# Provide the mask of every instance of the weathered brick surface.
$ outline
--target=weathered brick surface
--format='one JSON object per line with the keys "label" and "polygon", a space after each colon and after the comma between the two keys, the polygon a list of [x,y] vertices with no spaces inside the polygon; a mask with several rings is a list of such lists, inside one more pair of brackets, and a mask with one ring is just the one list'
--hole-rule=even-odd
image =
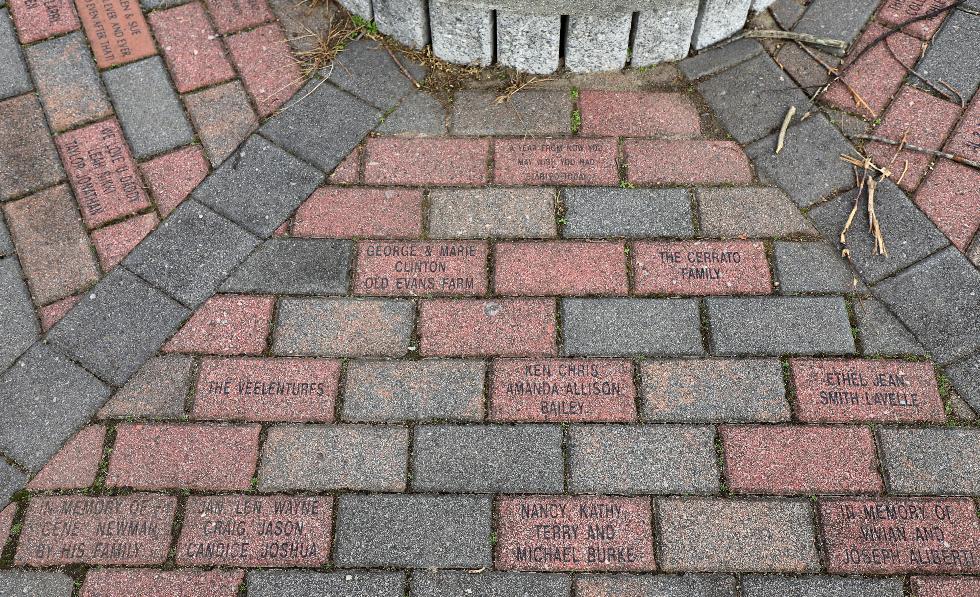
{"label": "weathered brick surface", "polygon": [[267,21],[272,20],[274,16],[265,0],[206,0],[207,6],[217,26],[219,32],[223,34],[232,33],[246,28],[253,27]]}
{"label": "weathered brick surface", "polygon": [[171,540],[171,528],[177,503],[176,497],[157,494],[136,493],[128,496],[96,497],[70,495],[62,496],[34,496],[27,508],[15,558],[16,565],[47,566],[80,563],[99,565],[156,565],[164,562]]}
{"label": "weathered brick surface", "polygon": [[[932,0],[928,2],[917,2],[906,0],[886,0],[880,7],[877,14],[877,20],[888,26],[896,27],[909,20],[940,9],[952,4],[953,0]],[[929,39],[938,29],[948,13],[946,13],[912,23],[903,27],[903,31],[925,40]]]}
{"label": "weathered brick surface", "polygon": [[335,168],[328,178],[331,184],[347,185],[354,184],[360,181],[360,173],[364,152],[364,146],[358,146]]}
{"label": "weathered brick surface", "polygon": [[456,296],[485,294],[487,290],[487,262],[489,250],[487,243],[477,242],[421,242],[363,241],[358,244],[356,275],[354,279],[354,294],[365,295],[398,296],[443,295]]}
{"label": "weathered brick surface", "polygon": [[55,455],[27,485],[27,489],[33,491],[59,489],[78,489],[91,486],[95,480],[102,454],[106,431],[105,427],[100,425],[90,425],[83,428]]}
{"label": "weathered brick surface", "polygon": [[484,188],[471,190],[432,190],[429,196],[430,205],[428,231],[433,238],[548,238],[556,236],[555,195],[553,189],[537,188]]}
{"label": "weathered brick surface", "polygon": [[[781,494],[844,493],[867,493],[882,491],[883,485],[879,474],[874,440],[869,429],[862,427],[735,426],[722,426],[721,431],[725,460],[725,474],[733,491],[744,493]],[[823,448],[830,445],[835,446],[834,457],[830,458]]]}
{"label": "weathered brick surface", "polygon": [[742,593],[745,597],[903,597],[905,593],[903,578],[886,578],[846,577],[826,575],[787,576],[763,575],[743,575],[741,579]]}
{"label": "weathered brick surface", "polygon": [[733,142],[722,141],[684,140],[665,141],[657,140],[629,140],[624,145],[629,182],[637,184],[663,185],[676,184],[684,185],[693,184],[713,185],[724,184],[746,184],[751,182],[753,175],[748,159],[740,146]]}
{"label": "weathered brick surface", "polygon": [[238,588],[244,577],[244,570],[212,570],[204,571],[180,569],[163,571],[149,568],[135,569],[112,569],[100,568],[91,570],[87,574],[78,597],[142,597],[146,595],[154,595],[160,597],[235,597],[238,593]]}
{"label": "weathered brick surface", "polygon": [[27,0],[11,0],[9,4],[21,43],[27,44],[56,35],[73,31],[79,28],[79,20],[71,0],[54,0],[44,3]]}
{"label": "weathered brick surface", "polygon": [[[26,48],[25,55],[31,68],[44,107],[53,128],[58,131],[68,129],[83,123],[107,117],[112,109],[102,87],[96,67],[87,49],[84,36],[79,32]],[[41,2],[33,5],[40,6]]]}
{"label": "weathered brick surface", "polygon": [[668,595],[672,597],[734,597],[736,593],[735,581],[734,577],[718,574],[676,575],[594,574],[596,575],[580,575],[576,577],[575,585],[576,595],[580,597],[614,597],[618,596],[643,597],[657,597],[661,595]]}
{"label": "weathered brick surface", "polygon": [[828,571],[837,574],[891,574],[909,572],[949,573],[954,572],[976,573],[980,568],[980,527],[974,502],[964,498],[884,498],[875,500],[861,499],[824,499],[819,504],[822,535],[826,553]]}
{"label": "weathered brick surface", "polygon": [[966,251],[980,228],[980,172],[968,166],[941,159],[932,172],[920,187],[914,198],[915,203],[960,251]]}
{"label": "weathered brick surface", "polygon": [[43,595],[51,597],[70,597],[73,593],[73,579],[63,572],[45,572],[29,570],[5,570],[0,573],[0,589],[14,595]]}
{"label": "weathered brick surface", "polygon": [[533,595],[537,597],[566,597],[570,595],[572,581],[569,575],[485,571],[479,574],[470,574],[465,571],[421,571],[413,575],[409,594],[415,597],[441,597],[447,595],[485,595],[495,597],[515,597],[521,595]]}
{"label": "weathered brick surface", "polygon": [[494,141],[494,181],[499,184],[510,185],[596,185],[613,186],[619,181],[616,140],[604,139],[499,139]]}
{"label": "weathered brick surface", "polygon": [[319,299],[285,298],[280,300],[277,324],[273,336],[272,353],[293,356],[404,356],[408,351],[414,320],[414,306],[412,302],[398,299],[361,299],[331,298]]}
{"label": "weathered brick surface", "polygon": [[165,352],[195,352],[224,355],[259,354],[265,349],[271,322],[274,298],[267,296],[233,295],[216,295],[202,305],[164,347]]}
{"label": "weathered brick surface", "polygon": [[771,298],[712,298],[707,300],[708,315],[712,331],[713,351],[721,355],[763,355],[832,353],[849,354],[855,352],[854,343],[844,303],[840,297],[775,297]]}
{"label": "weathered brick surface", "polygon": [[937,495],[980,495],[980,462],[975,456],[980,448],[980,431],[975,429],[937,428],[915,429],[887,428],[879,431],[879,438],[889,489],[894,492],[902,494]]}
{"label": "weathered brick surface", "polygon": [[376,238],[381,239],[420,238],[422,230],[422,191],[381,189],[323,187],[314,192],[300,207],[296,213],[292,231],[294,235],[330,238]]}
{"label": "weathered brick surface", "polygon": [[562,235],[567,238],[595,238],[618,237],[635,238],[678,237],[682,238],[693,236],[690,193],[684,189],[634,189],[603,187],[563,188],[562,195],[565,211]]}
{"label": "weathered brick surface", "polygon": [[41,106],[33,94],[27,94],[0,102],[0,199],[6,200],[45,188],[58,182],[64,177],[64,172],[47,128]]}
{"label": "weathered brick surface", "polygon": [[201,364],[192,413],[195,418],[259,421],[333,421],[335,404],[341,365],[337,361],[316,359],[247,358],[241,359],[227,359],[205,358]]}
{"label": "weathered brick surface", "polygon": [[910,582],[917,597],[948,597],[954,595],[958,597],[980,597],[980,579],[973,577],[930,577],[913,577]]}
{"label": "weathered brick surface", "polygon": [[946,422],[946,415],[938,391],[934,367],[931,363],[879,360],[823,360],[795,359],[790,362],[795,390],[795,409],[800,420],[833,422],[874,421]]}
{"label": "weathered brick surface", "polygon": [[104,227],[91,233],[92,242],[98,255],[103,271],[109,271],[121,262],[142,239],[146,237],[160,223],[155,213],[149,213],[132,217],[124,221]]}
{"label": "weathered brick surface", "polygon": [[[255,102],[261,118],[269,116],[277,110],[300,88],[302,77],[297,64],[289,50],[288,44],[279,25],[272,24],[231,36],[225,40],[232,59],[240,74],[245,87]],[[239,5],[231,0],[217,0],[224,5]],[[262,0],[246,0],[250,4],[266,3]],[[249,11],[243,14],[262,15],[259,13]],[[219,19],[218,24],[219,31],[224,30]]]}
{"label": "weathered brick surface", "polygon": [[739,241],[722,242],[716,241],[696,241],[691,243],[675,242],[639,242],[634,244],[631,253],[636,291],[641,294],[696,295],[714,295],[768,294],[772,292],[772,281],[764,247],[761,242]]}
{"label": "weathered brick surface", "polygon": [[800,235],[817,236],[817,230],[800,212],[798,206],[780,189],[759,187],[755,188],[713,188],[699,189],[696,193],[700,210],[700,223],[702,234],[713,237],[738,238],[743,237],[758,238]]}
{"label": "weathered brick surface", "polygon": [[369,138],[366,145],[365,180],[366,184],[393,185],[481,185],[487,182],[487,164],[489,149],[489,141],[484,139],[433,139]]}
{"label": "weathered brick surface", "polygon": [[117,427],[117,433],[106,479],[107,486],[143,488],[182,488],[200,490],[239,490],[249,488],[257,457],[259,425],[223,426],[202,424],[186,425],[162,424],[125,424]]}
{"label": "weathered brick surface", "polygon": [[704,353],[697,304],[692,300],[673,299],[667,300],[620,298],[601,299],[564,299],[561,304],[565,355],[580,356],[700,355]]}
{"label": "weathered brick surface", "polygon": [[156,50],[149,29],[138,4],[117,0],[102,2],[95,0],[75,0],[81,21],[99,67],[104,69],[132,62],[155,54]]}
{"label": "weathered brick surface", "polygon": [[481,420],[484,412],[483,391],[486,365],[481,361],[427,360],[417,361],[352,361],[347,365],[341,415],[342,420],[371,422],[421,420]]}
{"label": "weathered brick surface", "polygon": [[199,183],[203,181],[209,170],[208,162],[200,148],[191,146],[163,155],[141,164],[140,168],[148,187],[154,198],[161,216],[165,217],[184,200]]}
{"label": "weathered brick surface", "polygon": [[556,324],[554,299],[510,299],[490,300],[468,299],[433,299],[421,301],[419,331],[422,356],[542,356],[556,354]]}
{"label": "weathered brick surface", "polygon": [[404,574],[399,572],[367,572],[347,570],[329,573],[322,573],[305,570],[253,570],[248,573],[247,587],[248,595],[252,597],[283,597],[288,595],[298,597],[329,595],[339,597],[355,597],[369,595],[373,597],[404,597]]}
{"label": "weathered brick surface", "polygon": [[539,243],[524,242],[502,243],[495,245],[494,274],[494,286],[497,294],[527,296],[579,295],[625,295],[627,291],[625,244],[621,242],[590,242],[555,241]]}
{"label": "weathered brick surface", "polygon": [[243,495],[224,495],[220,496],[192,496],[187,499],[186,515],[176,547],[176,561],[178,565],[214,566],[219,565],[257,567],[318,567],[328,560],[330,551],[333,497],[273,495],[265,496]]}
{"label": "weathered brick surface", "polygon": [[192,357],[181,355],[168,355],[150,358],[113,396],[99,411],[100,418],[113,418],[136,417],[151,419],[174,419],[184,415],[184,403],[192,383],[192,370],[194,363]]}
{"label": "weathered brick surface", "polygon": [[461,90],[453,98],[452,135],[507,135],[522,136],[571,134],[572,101],[569,93],[565,91],[527,89],[510,97],[506,102],[497,102],[498,92],[489,90]]}
{"label": "weathered brick surface", "polygon": [[242,84],[238,79],[224,84],[202,90],[183,97],[187,111],[211,163],[216,167],[233,153],[245,138],[258,127],[258,121]]}
{"label": "weathered brick surface", "polygon": [[152,13],[149,19],[156,37],[160,45],[178,92],[184,93],[233,78],[235,75],[231,65],[225,57],[221,44],[210,25],[202,4],[192,3],[170,9]]}
{"label": "weathered brick surface", "polygon": [[42,331],[46,332],[65,316],[81,299],[81,295],[73,295],[60,300],[56,302],[40,308],[38,311]]}
{"label": "weathered brick surface", "polygon": [[652,541],[651,506],[649,498],[604,497],[600,496],[563,497],[530,496],[526,497],[503,497],[498,502],[498,541],[496,547],[496,566],[505,570],[567,571],[601,570],[606,571],[634,571],[653,570],[655,566]]}
{"label": "weathered brick surface", "polygon": [[618,92],[585,90],[581,94],[579,102],[582,119],[581,134],[586,136],[641,137],[695,137],[700,135],[701,130],[698,112],[686,96],[676,93]]}
{"label": "weathered brick surface", "polygon": [[220,290],[231,292],[312,295],[334,295],[347,293],[354,248],[353,244],[343,240],[284,238],[284,231],[277,230],[274,237],[261,244],[225,281]]}

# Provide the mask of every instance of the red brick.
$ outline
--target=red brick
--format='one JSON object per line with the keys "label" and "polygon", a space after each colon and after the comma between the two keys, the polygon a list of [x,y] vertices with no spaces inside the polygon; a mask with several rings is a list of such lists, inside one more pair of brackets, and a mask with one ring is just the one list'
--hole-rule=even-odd
{"label": "red brick", "polygon": [[970,241],[980,229],[980,171],[965,165],[946,160],[941,160],[919,189],[914,198],[916,204],[951,241],[956,247],[965,252],[970,245]]}
{"label": "red brick", "polygon": [[632,140],[625,143],[625,153],[628,166],[628,178],[630,182],[640,184],[745,184],[752,182],[752,170],[747,157],[738,143],[723,141],[681,140],[668,141],[658,140]]}
{"label": "red brick", "polygon": [[246,89],[238,79],[183,96],[184,103],[198,136],[211,163],[216,166],[220,164],[233,154],[245,138],[249,136],[259,125]]}
{"label": "red brick", "polygon": [[355,294],[364,295],[398,296],[441,295],[445,296],[484,295],[487,291],[487,270],[488,246],[486,242],[432,242],[362,241],[358,247],[357,270],[354,287]]}
{"label": "red brick", "polygon": [[[877,20],[890,27],[894,28],[909,20],[943,8],[952,4],[955,0],[886,0],[880,7],[877,14]],[[948,12],[928,19],[915,22],[904,27],[903,31],[922,39],[927,40],[938,30]]]}
{"label": "red brick", "polygon": [[621,242],[550,241],[546,242],[514,242],[497,244],[495,248],[495,262],[494,281],[496,293],[506,295],[540,296],[561,295],[625,295],[628,291],[626,268],[625,244]]}
{"label": "red brick", "polygon": [[494,181],[499,184],[516,185],[534,184],[553,185],[616,185],[619,181],[617,158],[617,141],[613,139],[499,139],[494,141]]}
{"label": "red brick", "polygon": [[632,361],[608,359],[565,359],[531,360],[502,359],[494,361],[491,376],[491,419],[498,421],[541,422],[631,422],[636,420],[636,391],[633,380],[634,368]]}
{"label": "red brick", "polygon": [[562,571],[647,571],[655,568],[652,540],[651,505],[649,498],[590,496],[529,496],[500,498],[498,505],[498,538],[495,557],[497,569],[509,570]]}
{"label": "red brick", "polygon": [[256,465],[260,425],[231,426],[200,424],[179,425],[167,424],[124,424],[118,426],[116,439],[110,459],[106,483],[109,487],[133,487],[139,489],[153,489],[172,488],[198,490],[240,490],[249,488]]}
{"label": "red brick", "polygon": [[65,316],[81,299],[81,295],[74,295],[40,308],[39,313],[41,323],[42,331],[46,332]]}
{"label": "red brick", "polygon": [[[941,148],[960,116],[959,106],[932,96],[913,87],[905,86],[899,93],[885,114],[882,124],[875,131],[875,135],[900,141],[905,139],[908,143],[929,149],[937,150]],[[896,153],[897,147],[873,142],[866,146],[866,154],[882,166],[890,166],[896,177],[901,176],[900,186],[907,190],[914,190],[927,172],[931,159],[927,154],[906,150]],[[907,173],[903,166],[908,162]]]}
{"label": "red brick", "polygon": [[363,146],[359,146],[352,151],[334,170],[330,175],[328,179],[331,184],[355,184],[359,181],[360,175],[360,166],[364,151]]}
{"label": "red brick", "polygon": [[79,489],[89,487],[94,483],[103,452],[106,430],[103,425],[88,425],[81,430],[65,444],[27,485],[27,489],[33,491],[63,489]]}
{"label": "red brick", "polygon": [[223,355],[238,355],[259,354],[264,351],[271,324],[272,314],[275,298],[268,296],[234,295],[216,295],[203,304],[162,349],[166,352],[188,352]]}
{"label": "red brick", "polygon": [[[153,39],[142,13],[138,0],[75,0],[78,11],[86,34],[89,40],[97,65],[101,68],[107,68],[135,61],[156,54]],[[122,34],[116,35],[117,30]]]}
{"label": "red brick", "polygon": [[972,577],[912,577],[911,582],[915,597],[980,597],[980,578]]}
{"label": "red brick", "polygon": [[196,570],[182,569],[170,570],[148,569],[91,569],[86,576],[79,597],[237,597],[238,589],[244,578],[244,570]]}
{"label": "red brick", "polygon": [[91,237],[101,264],[104,271],[110,271],[120,262],[158,225],[159,221],[155,213],[151,213],[132,217],[122,222],[107,226],[92,233]]}
{"label": "red brick", "polygon": [[837,422],[871,421],[894,422],[945,422],[947,418],[938,391],[934,367],[931,363],[890,360],[832,359],[794,359],[790,361],[796,395],[795,408],[797,416],[804,421]]}
{"label": "red brick", "polygon": [[689,242],[639,242],[634,244],[632,252],[635,290],[640,294],[689,295],[695,296],[716,295],[756,295],[772,293],[771,275],[763,243],[750,241],[693,241]]}
{"label": "red brick", "polygon": [[178,92],[183,93],[231,79],[235,76],[234,70],[226,58],[220,41],[214,33],[203,7],[197,3],[191,3],[179,7],[151,13],[149,19],[166,61]]}
{"label": "red brick", "polygon": [[176,497],[158,494],[137,494],[124,496],[96,497],[76,495],[52,496],[33,496],[27,508],[15,558],[16,566],[50,566],[81,563],[97,565],[156,565],[165,562],[171,541],[171,532],[177,501]]}
{"label": "red brick", "polygon": [[947,144],[945,150],[950,152],[975,161],[980,161],[980,94],[974,98],[964,114],[954,133]]}
{"label": "red brick", "polygon": [[878,472],[874,440],[869,429],[865,427],[728,426],[721,426],[721,433],[724,447],[726,476],[733,491],[743,493],[788,494],[836,493],[879,492],[884,488]]}
{"label": "red brick", "polygon": [[369,138],[366,145],[365,180],[366,184],[419,185],[484,185],[487,181],[487,166],[489,150],[489,139],[388,138]]}
{"label": "red brick", "polygon": [[469,299],[433,299],[421,301],[419,331],[421,339],[421,353],[426,356],[548,356],[556,354],[556,305],[554,299],[509,299],[491,300]]}
{"label": "red brick", "polygon": [[946,573],[957,572],[980,572],[980,525],[974,502],[967,498],[888,498],[879,500],[857,499],[828,499],[820,501],[820,518],[826,553],[828,571],[833,574],[852,574],[856,573],[887,574],[911,572]]}
{"label": "red brick", "polygon": [[56,35],[67,33],[78,29],[80,24],[71,0],[47,0],[43,2],[35,0],[9,0],[9,4],[17,31],[22,44],[29,44]]}
{"label": "red brick", "polygon": [[202,363],[194,401],[193,416],[199,419],[228,419],[252,421],[333,421],[340,369],[339,361],[322,359],[266,358],[249,358],[229,359],[205,358]]}
{"label": "red brick", "polygon": [[[901,64],[913,65],[918,61],[921,51],[921,43],[918,39],[902,33],[890,35],[887,49],[882,42],[866,53],[857,62],[853,61],[863,49],[870,43],[888,31],[876,23],[872,22],[851,50],[843,68],[843,81],[847,83],[836,82],[820,97],[823,101],[835,107],[873,119],[878,117],[901,86],[907,74],[907,70]],[[857,104],[851,89],[858,94],[873,112],[868,114],[868,108]],[[901,62],[892,57],[889,48]]]}
{"label": "red brick", "polygon": [[224,496],[191,496],[187,502],[187,512],[176,550],[176,564],[201,566],[222,565],[257,567],[317,567],[327,562],[330,550],[333,498],[328,496],[250,495],[228,495]]}
{"label": "red brick", "polygon": [[287,40],[278,24],[271,24],[266,26],[226,38],[226,42],[231,56],[241,75],[243,83],[255,102],[261,117],[268,117],[284,104],[302,85],[302,77],[297,63],[290,52]]}
{"label": "red brick", "polygon": [[191,146],[171,152],[139,165],[141,169],[162,217],[166,217],[174,209],[204,180],[209,170],[208,160],[199,146]]}
{"label": "red brick", "polygon": [[678,93],[587,91],[581,93],[579,104],[582,119],[581,134],[593,136],[662,137],[695,137],[701,134],[700,118],[696,109],[687,97]]}
{"label": "red brick", "polygon": [[265,0],[206,0],[207,6],[217,26],[219,32],[223,34],[233,33],[243,29],[253,27],[262,23],[273,20],[274,16]]}
{"label": "red brick", "polygon": [[390,239],[419,238],[422,232],[422,192],[417,190],[403,190],[323,187],[317,190],[301,205],[296,214],[293,229],[294,236],[329,238],[386,238]]}

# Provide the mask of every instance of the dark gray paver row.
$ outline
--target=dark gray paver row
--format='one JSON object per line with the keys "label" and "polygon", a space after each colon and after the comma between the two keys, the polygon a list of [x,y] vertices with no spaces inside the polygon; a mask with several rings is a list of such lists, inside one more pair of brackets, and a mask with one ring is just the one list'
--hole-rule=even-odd
{"label": "dark gray paver row", "polygon": [[491,236],[499,238],[530,237],[545,238],[556,236],[557,231],[555,217],[555,190],[548,188],[486,188],[484,189],[434,190],[430,192],[429,233],[432,238],[486,238]]}
{"label": "dark gray paver row", "polygon": [[710,324],[712,349],[715,354],[730,356],[746,355],[821,354],[854,354],[855,347],[845,304],[841,297],[761,297],[757,298],[710,298],[705,301]]}
{"label": "dark gray paver row", "polygon": [[571,133],[571,123],[572,101],[569,93],[538,90],[528,90],[514,95],[506,102],[497,102],[499,92],[491,90],[468,90],[459,92],[454,96],[451,134],[460,136],[473,135],[554,135]]}
{"label": "dark gray paver row", "polygon": [[354,246],[351,241],[289,238],[272,238],[261,244],[229,277],[220,288],[224,292],[323,295],[347,293]]}
{"label": "dark gray paver row", "polygon": [[14,246],[8,230],[2,218],[0,218],[0,257],[6,256],[14,252]]}
{"label": "dark gray paver row", "polygon": [[646,189],[588,188],[564,189],[562,195],[565,210],[564,237],[573,238],[597,238],[620,237],[633,238],[666,237],[688,238],[694,235],[691,213],[691,198],[685,189]]}
{"label": "dark gray paver row", "polygon": [[286,298],[279,301],[277,325],[273,337],[272,353],[280,355],[388,356],[402,356],[407,353],[415,319],[415,307],[413,301],[397,299],[301,298]]}
{"label": "dark gray paver row", "polygon": [[843,4],[837,0],[815,0],[809,4],[805,13],[793,27],[793,31],[825,38],[841,39],[850,45],[863,30],[879,4],[879,0],[851,0]]}
{"label": "dark gray paver row", "polygon": [[164,419],[171,420],[180,419],[184,414],[184,404],[191,383],[194,364],[193,357],[186,355],[163,355],[150,358],[112,397],[99,411],[100,417],[140,417],[150,419]]}
{"label": "dark gray paver row", "polygon": [[0,321],[3,325],[0,335],[0,370],[4,370],[38,339],[40,331],[32,300],[23,279],[17,259],[12,256],[0,259]]}
{"label": "dark gray paver row", "polygon": [[924,355],[928,353],[911,333],[888,309],[883,303],[873,298],[855,300],[854,310],[864,354],[869,355]]}
{"label": "dark gray paver row", "polygon": [[419,92],[411,95],[403,100],[395,111],[385,117],[383,123],[376,129],[380,134],[392,136],[443,136],[447,134],[447,119],[445,110],[441,103],[430,94]]}
{"label": "dark gray paver row", "polygon": [[794,294],[846,294],[867,291],[865,286],[842,258],[839,251],[830,245],[822,243],[775,242],[774,249],[776,275],[781,293]]}
{"label": "dark gray paver row", "polygon": [[42,108],[34,94],[27,94],[6,100],[0,101],[0,173],[0,201],[4,201],[46,188],[62,180],[65,174],[44,118]]}
{"label": "dark gray paver row", "polygon": [[565,299],[561,304],[565,354],[570,355],[630,356],[635,355],[705,355],[701,334],[697,302],[693,300],[671,299],[665,300],[618,298],[614,299]]}
{"label": "dark gray paver row", "polygon": [[696,193],[699,210],[699,222],[702,235],[708,237],[737,238],[775,238],[791,236],[817,236],[819,231],[801,214],[797,205],[780,189],[768,187],[753,188],[711,188],[699,189]]}
{"label": "dark gray paver row", "polygon": [[404,597],[403,587],[405,582],[403,573],[389,572],[342,572],[326,573],[292,570],[255,570],[249,572],[247,580],[247,593],[252,597],[312,597],[319,596],[342,597],[357,597],[370,595],[374,597]]}

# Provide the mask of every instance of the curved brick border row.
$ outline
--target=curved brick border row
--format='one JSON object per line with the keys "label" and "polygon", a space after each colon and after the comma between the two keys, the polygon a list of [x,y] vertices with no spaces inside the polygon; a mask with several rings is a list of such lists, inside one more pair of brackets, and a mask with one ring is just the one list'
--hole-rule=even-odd
{"label": "curved brick border row", "polygon": [[592,72],[620,69],[627,65],[643,67],[687,57],[690,49],[701,49],[729,37],[744,26],[750,12],[765,10],[774,0],[622,0],[607,3],[560,0],[534,0],[523,2],[508,0],[338,0],[349,10],[363,18],[375,21],[380,31],[411,47],[420,48],[430,43],[436,56],[453,63],[487,66],[496,63],[526,72],[545,74],[557,71],[562,61],[572,72]]}

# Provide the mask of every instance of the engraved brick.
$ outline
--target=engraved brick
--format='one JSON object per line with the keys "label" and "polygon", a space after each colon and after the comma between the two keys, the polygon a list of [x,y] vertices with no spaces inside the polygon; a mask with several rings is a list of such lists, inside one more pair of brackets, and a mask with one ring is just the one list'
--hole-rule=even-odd
{"label": "engraved brick", "polygon": [[194,418],[257,421],[333,421],[340,370],[339,362],[325,359],[253,358],[229,359],[205,358],[201,365],[192,414]]}
{"label": "engraved brick", "polygon": [[834,574],[868,573],[873,574],[891,574],[909,572],[943,573],[980,571],[980,523],[973,501],[965,498],[888,498],[879,500],[829,499],[820,501],[821,525],[826,550],[828,571]]}
{"label": "engraved brick", "polygon": [[366,145],[365,180],[366,184],[419,185],[481,185],[487,183],[487,164],[489,148],[489,141],[485,139],[444,139],[424,138],[414,139],[392,138],[369,138]]}
{"label": "engraved brick", "polygon": [[118,123],[114,118],[60,135],[56,142],[78,202],[83,219],[89,228],[93,228],[124,215],[130,214],[150,206],[150,202],[141,184],[135,164]]}
{"label": "engraved brick", "polygon": [[89,571],[78,597],[142,597],[150,595],[157,597],[237,597],[238,588],[244,577],[244,571],[240,570],[162,570],[146,568],[140,569],[108,569],[100,568]]}
{"label": "engraved brick", "polygon": [[176,550],[177,565],[213,566],[218,565],[257,567],[317,567],[328,561],[330,549],[333,498],[328,496],[250,495],[226,495],[222,496],[192,496],[187,500],[186,515]]}
{"label": "engraved brick", "polygon": [[592,496],[565,496],[561,497],[530,496],[500,498],[498,505],[498,536],[495,559],[498,568],[506,570],[561,571],[641,571],[654,569],[651,519],[651,504],[649,498],[635,498]]}
{"label": "engraved brick", "polygon": [[28,44],[53,36],[76,30],[80,27],[78,18],[71,0],[48,0],[44,2],[39,2],[35,0],[9,0],[9,4],[21,43]]}
{"label": "engraved brick", "polygon": [[497,244],[495,248],[495,267],[494,280],[496,293],[504,295],[532,296],[575,295],[624,295],[628,292],[626,269],[625,244],[621,242],[554,241],[550,242],[518,242]]}
{"label": "engraved brick", "polygon": [[421,340],[421,353],[425,356],[532,356],[555,355],[557,323],[554,299],[510,299],[490,300],[468,299],[432,299],[422,301],[420,309],[419,333]]}
{"label": "engraved brick", "polygon": [[980,597],[980,578],[972,577],[912,577],[911,583],[916,597]]}
{"label": "engraved brick", "polygon": [[267,296],[235,295],[215,295],[203,304],[162,349],[166,352],[193,352],[224,355],[259,354],[263,352],[269,332],[275,298]]}
{"label": "engraved brick", "polygon": [[358,246],[357,269],[353,293],[361,295],[401,296],[437,295],[482,295],[487,293],[487,270],[488,247],[486,242],[424,242],[362,241]]}
{"label": "engraved brick", "polygon": [[317,190],[300,206],[295,216],[292,233],[296,236],[327,238],[377,238],[398,239],[420,238],[422,231],[422,191],[408,190],[324,187]]}
{"label": "engraved brick", "polygon": [[581,93],[579,103],[582,119],[581,135],[591,136],[664,137],[695,137],[701,134],[700,119],[697,110],[687,97],[679,93],[621,92],[586,90]]}
{"label": "engraved brick", "polygon": [[762,242],[742,241],[696,241],[692,242],[639,242],[634,244],[632,255],[636,291],[640,294],[661,294],[698,296],[709,295],[749,295],[770,294],[772,290],[771,273]]}
{"label": "engraved brick", "polygon": [[521,359],[500,359],[493,362],[490,393],[491,399],[490,416],[492,420],[523,422],[630,422],[636,420],[636,391],[633,381],[634,366],[631,361],[615,359],[557,359],[543,360]]}
{"label": "engraved brick", "polygon": [[91,46],[98,66],[103,69],[135,61],[156,54],[154,42],[137,0],[75,0],[83,26]]}
{"label": "engraved brick", "polygon": [[831,360],[794,359],[790,361],[795,389],[795,412],[802,421],[843,422],[863,421],[906,422],[945,422],[947,418],[938,391],[934,367],[931,363],[890,360]]}
{"label": "engraved brick", "polygon": [[162,564],[166,558],[171,539],[171,529],[177,503],[177,497],[156,494],[137,494],[125,496],[101,497],[77,496],[34,496],[27,508],[14,563],[19,566],[49,566],[81,563],[97,565],[151,565]]}
{"label": "engraved brick", "polygon": [[617,143],[615,139],[499,139],[494,141],[494,181],[499,184],[526,185],[599,185],[612,186],[617,184],[619,180],[617,161]]}
{"label": "engraved brick", "polygon": [[746,184],[751,182],[753,177],[748,158],[737,143],[725,141],[691,140],[634,140],[625,142],[625,151],[629,182],[640,184],[700,184],[707,185],[730,184]]}

